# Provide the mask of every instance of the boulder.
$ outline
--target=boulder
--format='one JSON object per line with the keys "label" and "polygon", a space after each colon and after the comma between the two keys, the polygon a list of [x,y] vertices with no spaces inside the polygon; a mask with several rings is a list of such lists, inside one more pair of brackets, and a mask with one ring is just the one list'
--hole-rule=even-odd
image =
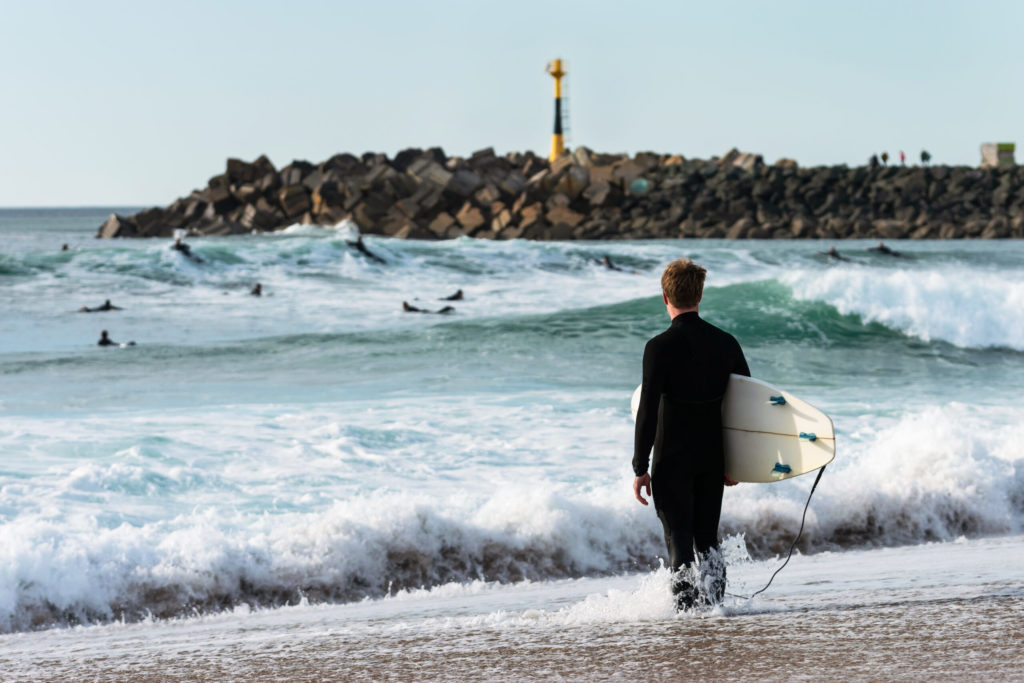
{"label": "boulder", "polygon": [[301,160],[295,160],[281,170],[280,175],[282,185],[288,186],[301,184],[303,178],[311,172],[315,167],[307,161]]}
{"label": "boulder", "polygon": [[544,214],[543,210],[543,206],[539,201],[521,208],[519,219],[519,225],[525,228],[536,224],[542,222]]}
{"label": "boulder", "polygon": [[239,223],[248,230],[271,230],[278,226],[279,216],[274,215],[272,212],[257,208],[254,204],[249,204],[243,211]]}
{"label": "boulder", "polygon": [[471,232],[485,224],[485,219],[480,209],[467,201],[456,214],[455,217],[458,222],[467,232]]}
{"label": "boulder", "polygon": [[277,172],[275,166],[266,155],[262,155],[252,162],[253,174],[253,180],[254,180],[268,174],[276,174]]}
{"label": "boulder", "polygon": [[501,192],[493,185],[487,184],[472,195],[476,203],[482,206],[488,206],[501,198]]}
{"label": "boulder", "polygon": [[250,204],[255,202],[264,193],[253,183],[244,183],[243,185],[232,185],[232,194],[237,200],[243,204]]}
{"label": "boulder", "polygon": [[105,223],[101,226],[98,232],[97,237],[105,239],[119,237],[133,237],[137,236],[137,228],[133,220],[127,217],[112,213]]}
{"label": "boulder", "polygon": [[479,175],[470,169],[457,169],[445,187],[445,189],[461,197],[466,198],[470,197],[481,185],[483,181]]}
{"label": "boulder", "polygon": [[412,163],[407,170],[408,174],[423,182],[430,182],[442,188],[446,187],[452,179],[453,174],[431,158],[423,157]]}
{"label": "boulder", "polygon": [[510,209],[504,208],[497,212],[492,212],[493,218],[491,222],[491,230],[497,233],[513,223],[513,218]]}
{"label": "boulder", "polygon": [[614,175],[615,167],[610,165],[604,166],[591,166],[589,169],[589,179],[590,183],[609,183],[616,182]]}
{"label": "boulder", "polygon": [[440,212],[429,224],[428,229],[438,237],[444,237],[449,228],[456,224],[456,222],[453,216],[446,212]]}
{"label": "boulder", "polygon": [[645,169],[639,165],[632,161],[627,161],[616,166],[613,171],[612,178],[619,183],[621,187],[628,188],[632,183],[644,173]]}
{"label": "boulder", "polygon": [[591,157],[592,151],[586,147],[581,146],[576,148],[572,153],[572,159],[574,164],[585,168],[588,168],[594,164]]}
{"label": "boulder", "polygon": [[163,209],[155,207],[143,211],[136,214],[133,218],[138,235],[144,237],[151,237],[162,236],[167,237],[171,236],[173,228],[169,226],[164,226],[164,217],[165,213]]}
{"label": "boulder", "polygon": [[283,187],[278,193],[278,198],[279,204],[286,217],[290,218],[294,218],[311,209],[312,205],[306,187],[300,184]]}
{"label": "boulder", "polygon": [[565,207],[569,207],[571,203],[570,199],[567,195],[560,193],[556,193],[549,196],[544,205],[547,210],[550,211],[556,208]]}
{"label": "boulder", "polygon": [[[566,206],[557,206],[548,210],[546,214],[546,218],[547,222],[555,226],[562,224],[574,228],[583,221],[584,216],[570,209]],[[553,238],[556,239],[568,239],[568,237]]]}
{"label": "boulder", "polygon": [[525,187],[527,183],[526,177],[518,171],[514,170],[506,174],[499,180],[497,185],[499,190],[505,195],[511,197],[518,195]]}
{"label": "boulder", "polygon": [[598,183],[592,183],[582,192],[583,196],[592,207],[597,207],[604,206],[610,195],[611,186],[608,183],[603,181]]}
{"label": "boulder", "polygon": [[231,198],[230,184],[230,180],[227,174],[222,174],[210,178],[208,182],[207,191],[207,196],[214,202],[221,202]]}
{"label": "boulder", "polygon": [[563,193],[572,199],[578,197],[583,190],[588,186],[590,176],[588,169],[581,166],[571,165],[564,173],[555,186],[554,191]]}
{"label": "boulder", "polygon": [[557,176],[572,165],[574,160],[572,156],[566,153],[562,155],[550,163],[550,172],[553,176]]}
{"label": "boulder", "polygon": [[226,166],[226,174],[229,180],[229,183],[238,184],[252,183],[257,177],[254,165],[235,158],[228,158]]}

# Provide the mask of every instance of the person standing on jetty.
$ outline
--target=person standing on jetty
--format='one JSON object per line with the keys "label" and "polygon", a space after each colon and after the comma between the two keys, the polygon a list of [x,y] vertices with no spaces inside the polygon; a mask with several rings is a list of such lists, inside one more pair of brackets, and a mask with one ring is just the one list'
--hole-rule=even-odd
{"label": "person standing on jetty", "polygon": [[[662,523],[673,577],[672,589],[677,610],[689,609],[699,604],[716,604],[724,597],[726,577],[719,550],[718,531],[724,486],[736,484],[725,476],[721,415],[721,406],[730,374],[751,375],[740,345],[732,335],[701,319],[698,312],[707,270],[685,258],[670,262],[661,278],[663,298],[671,323],[669,329],[648,341],[644,350],[642,389],[635,430],[633,492],[640,504],[649,505],[641,491],[653,497],[655,509]],[[692,584],[689,572],[699,554],[701,564],[700,586]],[[648,455],[653,447],[655,454],[648,474]]]}

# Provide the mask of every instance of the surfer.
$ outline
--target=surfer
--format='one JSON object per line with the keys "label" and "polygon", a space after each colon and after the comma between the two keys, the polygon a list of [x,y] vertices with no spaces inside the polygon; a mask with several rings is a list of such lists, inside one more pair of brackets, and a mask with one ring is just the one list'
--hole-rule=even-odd
{"label": "surfer", "polygon": [[103,347],[110,346],[135,346],[135,342],[131,341],[121,344],[109,338],[108,331],[102,329],[100,338],[96,344]]}
{"label": "surfer", "polygon": [[463,299],[464,295],[462,289],[460,288],[453,294],[446,297],[441,298],[440,300],[451,301],[458,301]]}
{"label": "surfer", "polygon": [[382,258],[368,250],[364,243],[361,235],[359,235],[355,241],[347,241],[347,244],[372,260],[381,264],[386,264],[386,261]]}
{"label": "surfer", "polygon": [[111,300],[107,299],[102,305],[95,307],[82,306],[79,310],[79,312],[85,312],[89,313],[94,312],[101,312],[105,311],[122,310],[122,308],[111,304]]}
{"label": "surfer", "polygon": [[416,307],[410,304],[406,301],[402,302],[404,312],[435,314],[447,314],[455,311],[454,307],[447,305],[436,311],[432,311]]}
{"label": "surfer", "polygon": [[256,283],[252,290],[249,292],[253,296],[258,296],[256,297],[262,296],[262,288],[261,283]]}
{"label": "surfer", "polygon": [[197,255],[192,253],[191,248],[189,245],[183,242],[181,237],[176,237],[172,248],[180,252],[188,258],[197,263],[201,263],[204,261]]}
{"label": "surfer", "polygon": [[875,247],[871,247],[867,249],[869,251],[886,255],[897,257],[902,257],[903,254],[894,250],[887,246],[880,240]]}
{"label": "surfer", "polygon": [[[642,490],[651,497],[663,527],[673,577],[672,586],[676,608],[683,611],[701,602],[715,604],[723,599],[725,588],[725,567],[719,552],[718,530],[724,486],[737,483],[725,477],[721,419],[721,405],[730,374],[750,375],[741,347],[733,336],[701,319],[698,310],[707,270],[687,259],[679,259],[667,265],[661,280],[664,304],[672,322],[668,330],[651,339],[644,349],[641,397],[636,422],[633,467],[635,478],[633,488],[636,499],[647,506]],[[699,555],[702,576],[698,584],[709,588],[702,592],[690,581],[689,571]],[[648,457],[653,446],[654,454],[648,474]]]}
{"label": "surfer", "polygon": [[834,246],[830,246],[827,252],[818,252],[821,254],[833,259],[840,261],[850,261],[850,259],[842,255],[838,252]]}

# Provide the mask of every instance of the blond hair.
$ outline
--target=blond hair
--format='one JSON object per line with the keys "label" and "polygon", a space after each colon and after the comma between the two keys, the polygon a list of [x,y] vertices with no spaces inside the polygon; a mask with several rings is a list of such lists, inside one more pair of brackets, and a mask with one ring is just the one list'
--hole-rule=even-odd
{"label": "blond hair", "polygon": [[680,258],[668,264],[663,273],[661,280],[662,289],[668,300],[675,308],[686,309],[695,307],[701,300],[706,273],[706,269],[687,258]]}

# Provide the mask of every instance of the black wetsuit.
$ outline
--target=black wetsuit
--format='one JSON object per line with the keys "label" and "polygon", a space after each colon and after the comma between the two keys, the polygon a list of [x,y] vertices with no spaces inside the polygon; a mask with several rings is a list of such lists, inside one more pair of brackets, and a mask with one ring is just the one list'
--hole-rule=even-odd
{"label": "black wetsuit", "polygon": [[[690,567],[695,560],[694,545],[701,556],[718,547],[718,530],[724,482],[724,461],[721,420],[721,403],[731,373],[749,376],[749,370],[740,346],[733,336],[701,319],[695,311],[675,317],[669,329],[647,342],[643,360],[643,386],[635,430],[634,473],[640,477],[648,471],[648,453],[655,449],[651,469],[653,501],[663,527],[672,570]],[[695,588],[678,576],[673,586],[679,608],[691,607],[698,596]],[[725,572],[722,564],[712,582],[710,601],[720,601],[725,589]]]}

